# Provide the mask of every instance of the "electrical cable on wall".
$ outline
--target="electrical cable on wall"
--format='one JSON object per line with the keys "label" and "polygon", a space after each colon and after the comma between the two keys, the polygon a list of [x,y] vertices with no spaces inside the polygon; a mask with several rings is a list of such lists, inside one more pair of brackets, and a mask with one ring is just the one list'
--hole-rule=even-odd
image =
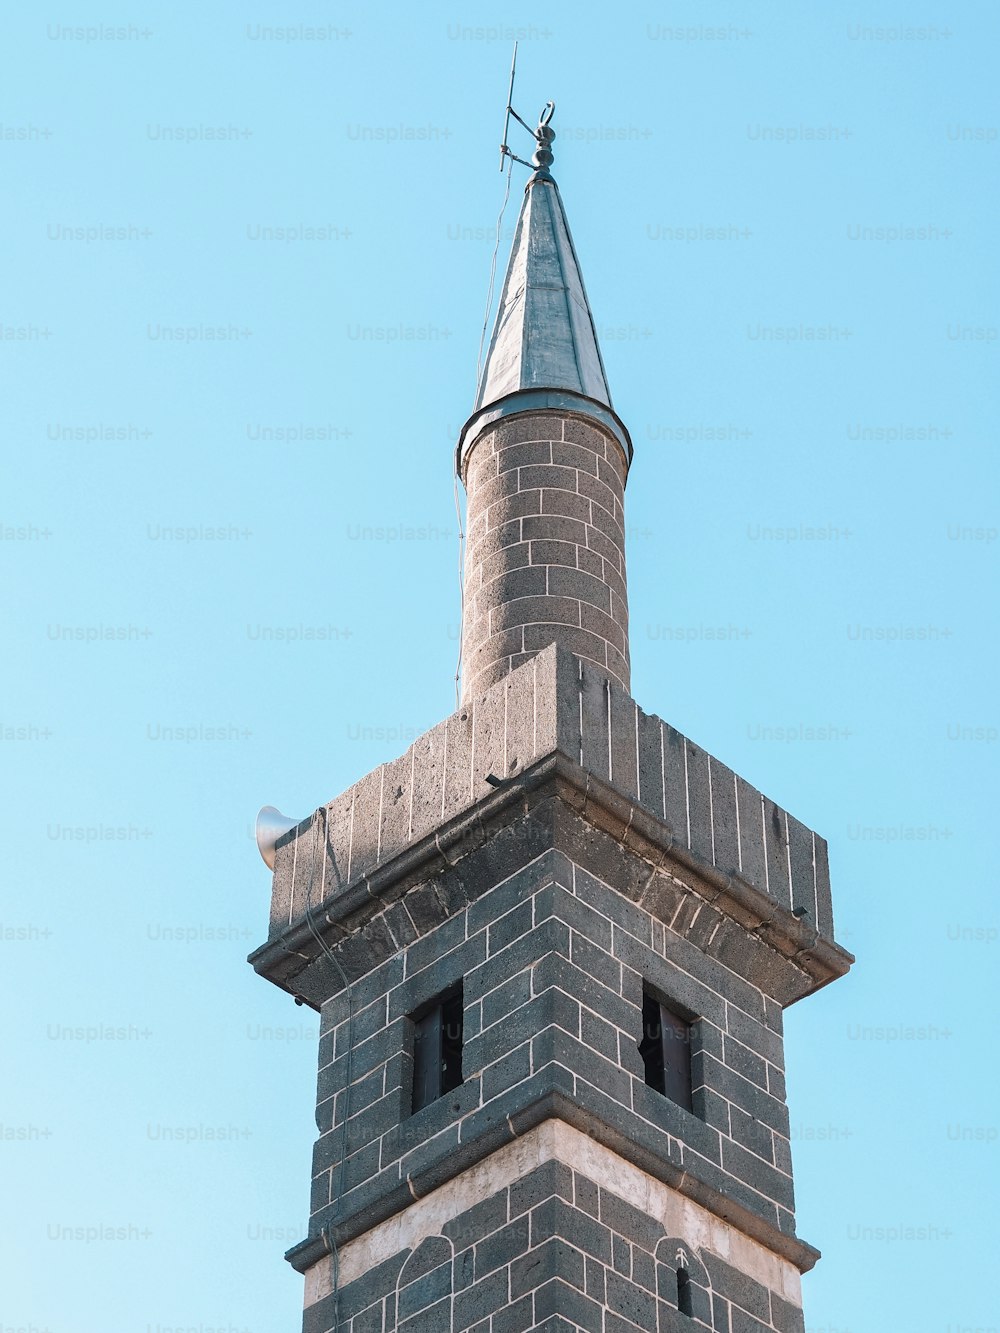
{"label": "electrical cable on wall", "polygon": [[460,684],[462,664],[465,604],[464,593],[465,537],[463,526],[458,485],[457,471],[454,475],[454,499],[458,528],[459,547],[458,570],[460,609],[458,640],[458,652],[455,676],[456,710],[460,705]]}
{"label": "electrical cable on wall", "polygon": [[513,160],[511,156],[508,160],[505,190],[502,205],[497,219],[495,241],[491,262],[487,299],[478,352],[475,390],[477,394],[482,370],[482,360],[489,317],[492,307],[499,246],[502,234],[502,222],[509,201]]}

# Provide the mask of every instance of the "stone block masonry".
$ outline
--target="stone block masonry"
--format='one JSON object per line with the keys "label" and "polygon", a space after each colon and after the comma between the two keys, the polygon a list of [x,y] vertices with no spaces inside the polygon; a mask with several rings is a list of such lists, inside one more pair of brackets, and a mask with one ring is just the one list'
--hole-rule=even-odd
{"label": "stone block masonry", "polygon": [[[332,1258],[321,1259],[306,1274],[305,1333],[360,1333],[378,1329],[382,1333],[501,1333],[520,1330],[608,1333],[687,1333],[699,1328],[728,1333],[803,1333],[799,1271],[726,1223],[663,1186],[572,1127],[552,1119],[455,1178],[399,1216],[342,1247],[339,1256],[339,1292],[334,1295]],[[690,1278],[691,1316],[677,1311],[677,1270],[682,1263]]]}
{"label": "stone block masonry", "polygon": [[[278,841],[272,893],[270,951],[266,945],[252,956],[258,970],[292,989],[291,973],[309,960],[311,932],[303,918],[336,903],[340,917],[357,905],[372,907],[383,884],[398,898],[402,879],[426,878],[429,862],[447,866],[484,840],[487,817],[524,798],[539,767],[559,755],[578,772],[594,817],[604,807],[606,821],[622,813],[632,834],[640,828],[659,848],[656,855],[696,869],[711,880],[705,892],[715,898],[722,883],[742,893],[749,916],[764,934],[797,908],[801,915],[803,941],[811,935],[833,942],[833,923],[826,841],[655,715],[646,714],[608,673],[552,644],[421,737],[402,756],[376,769]],[[405,944],[414,927],[402,909],[389,912],[384,937],[392,952]],[[485,780],[491,774],[508,785],[495,791]]]}
{"label": "stone block masonry", "polygon": [[633,445],[613,406],[575,248],[553,175],[549,105],[535,132],[536,148],[472,415],[459,434],[455,461],[468,495],[461,707],[397,758],[376,768],[277,842],[269,940],[250,959],[260,974],[321,1012],[315,1142],[308,1235],[285,1256],[306,1278],[305,1333],[803,1333],[799,1276],[818,1256],[796,1233],[782,1039],[782,1009],[846,972],[853,959],[834,942],[826,844],[815,832],[630,697],[624,494]]}
{"label": "stone block masonry", "polygon": [[[308,1235],[287,1257],[310,1278],[307,1330],[496,1333],[525,1329],[680,1332],[692,1322],[731,1333],[801,1333],[795,1278],[817,1255],[795,1232],[781,1009],[848,970],[851,958],[833,942],[825,842],[711,756],[636,704],[609,672],[553,644],[485,689],[398,758],[379,767],[280,840],[276,855],[270,940],[251,957],[258,971],[321,1011],[316,1138]],[[462,1082],[453,1091],[413,1111],[414,1018],[460,982],[463,1008]],[[644,989],[690,1024],[691,1112],[646,1085],[640,1051]],[[562,1156],[573,1186],[545,1211],[512,1211],[518,1182],[499,1188],[497,1163],[540,1134],[576,1135],[589,1149]],[[414,1217],[458,1198],[446,1225],[409,1243]],[[683,1247],[690,1316],[678,1310],[677,1247]],[[447,1192],[481,1169],[489,1172],[476,1199]],[[337,1292],[322,1290],[334,1245],[344,1266]],[[613,1182],[628,1179],[636,1189],[633,1220]],[[350,1279],[349,1254],[375,1257]]]}
{"label": "stone block masonry", "polygon": [[625,691],[629,687],[628,614],[625,563],[624,501],[627,461],[619,440],[592,421],[553,410],[524,413],[482,431],[465,456],[464,477],[468,497],[463,644],[463,701],[469,701],[552,642],[603,668]]}
{"label": "stone block masonry", "polygon": [[[728,962],[705,951],[705,936],[679,882],[674,884],[675,919],[669,928],[560,850],[548,850],[493,886],[323,1005],[310,1234],[352,1237],[554,1115],[639,1168],[804,1268],[815,1255],[795,1237],[788,1122],[785,1102],[780,1008],[769,991],[776,964],[763,944],[759,956],[740,952]],[[412,1014],[462,980],[464,1011],[463,1083],[454,1091],[412,1114]],[[688,1112],[646,1086],[639,1050],[644,984],[692,1018],[693,1112]],[[615,870],[615,843],[598,832],[584,835],[574,855]],[[544,840],[571,843],[573,837],[550,822]],[[314,1257],[316,1242],[306,1242],[301,1257]],[[579,815],[567,812],[567,825],[580,824]]]}

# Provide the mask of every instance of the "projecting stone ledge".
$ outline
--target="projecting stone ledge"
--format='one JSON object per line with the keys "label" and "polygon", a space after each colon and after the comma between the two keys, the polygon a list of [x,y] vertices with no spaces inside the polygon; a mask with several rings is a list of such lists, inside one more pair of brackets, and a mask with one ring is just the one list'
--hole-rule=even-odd
{"label": "projecting stone ledge", "polygon": [[810,974],[803,995],[846,972],[853,958],[834,943],[826,842],[699,747],[639,705],[600,669],[552,645],[417,740],[401,757],[380,766],[286,834],[277,844],[269,942],[250,955],[257,972],[298,995],[293,977],[316,959],[317,929],[338,939],[375,911],[384,913],[388,949],[401,948],[414,926],[408,919],[395,942],[391,911],[409,887],[428,880],[488,839],[544,795],[556,794],[593,824],[646,858],[657,871],[679,867],[703,898]]}

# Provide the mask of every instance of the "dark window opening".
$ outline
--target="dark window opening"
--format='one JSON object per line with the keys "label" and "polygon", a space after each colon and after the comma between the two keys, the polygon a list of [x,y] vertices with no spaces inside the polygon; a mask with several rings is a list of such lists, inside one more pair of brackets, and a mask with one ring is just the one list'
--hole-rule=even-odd
{"label": "dark window opening", "polygon": [[462,1084],[463,997],[460,985],[436,1000],[414,1020],[413,1064],[414,1068],[412,1110],[416,1112]]}
{"label": "dark window opening", "polygon": [[687,1269],[680,1266],[677,1270],[677,1307],[680,1313],[689,1316],[693,1316],[692,1296],[690,1279]]}
{"label": "dark window opening", "polygon": [[645,1083],[688,1111],[692,1111],[690,1045],[692,1031],[688,1022],[667,1008],[647,992],[643,994],[643,1035],[638,1047],[645,1065]]}

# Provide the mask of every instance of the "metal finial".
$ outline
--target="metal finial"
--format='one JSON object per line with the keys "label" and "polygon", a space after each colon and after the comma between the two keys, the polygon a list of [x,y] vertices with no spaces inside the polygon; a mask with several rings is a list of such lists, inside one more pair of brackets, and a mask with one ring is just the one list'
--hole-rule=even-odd
{"label": "metal finial", "polygon": [[[513,108],[512,100],[516,63],[517,45],[515,41],[512,62],[504,128],[503,141],[500,146],[500,168],[502,172],[505,158],[536,169],[531,179],[551,179],[549,169],[553,160],[551,145],[556,135],[550,124],[554,111],[554,101],[547,102],[540,115],[537,127],[533,130]],[[536,141],[536,149],[531,162],[516,155],[506,143],[511,115]]]}
{"label": "metal finial", "polygon": [[531,162],[536,168],[536,177],[543,176],[548,177],[550,167],[554,159],[551,146],[556,134],[550,124],[554,111],[554,102],[548,101],[540,116],[538,125],[534,132],[537,146]]}

